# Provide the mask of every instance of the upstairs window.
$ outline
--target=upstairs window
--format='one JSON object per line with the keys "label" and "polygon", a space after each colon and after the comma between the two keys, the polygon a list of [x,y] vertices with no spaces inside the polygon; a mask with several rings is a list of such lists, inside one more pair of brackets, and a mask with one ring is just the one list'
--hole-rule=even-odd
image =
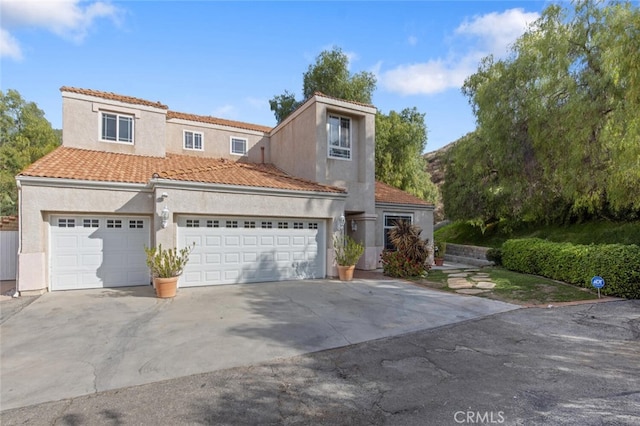
{"label": "upstairs window", "polygon": [[102,112],[101,115],[101,139],[105,141],[128,143],[132,144],[134,141],[134,116]]}
{"label": "upstairs window", "polygon": [[348,118],[331,115],[329,115],[327,124],[328,138],[328,157],[331,158],[349,160],[351,159],[351,120]]}
{"label": "upstairs window", "polygon": [[189,150],[203,150],[203,134],[199,132],[187,131],[185,129],[184,133],[183,144],[183,148]]}
{"label": "upstairs window", "polygon": [[247,153],[247,139],[234,137],[231,137],[231,154],[238,155],[246,155]]}

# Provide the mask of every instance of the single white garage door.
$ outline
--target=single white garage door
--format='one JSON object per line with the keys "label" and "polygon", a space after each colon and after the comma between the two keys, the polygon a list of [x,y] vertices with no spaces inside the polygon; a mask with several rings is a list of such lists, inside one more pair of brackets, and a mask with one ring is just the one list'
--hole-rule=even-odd
{"label": "single white garage door", "polygon": [[145,262],[146,258],[144,246],[149,245],[150,231],[150,219],[142,217],[128,217],[116,216],[110,217],[63,215],[65,216],[51,216],[50,227],[51,290],[89,289],[94,288],[144,285],[150,284],[150,274]]}
{"label": "single white garage door", "polygon": [[319,278],[324,277],[326,268],[325,222],[321,220],[308,220],[277,218],[199,217],[179,217],[178,222],[178,235],[179,247],[184,247],[195,242],[196,245],[179,283],[183,287],[196,286]]}

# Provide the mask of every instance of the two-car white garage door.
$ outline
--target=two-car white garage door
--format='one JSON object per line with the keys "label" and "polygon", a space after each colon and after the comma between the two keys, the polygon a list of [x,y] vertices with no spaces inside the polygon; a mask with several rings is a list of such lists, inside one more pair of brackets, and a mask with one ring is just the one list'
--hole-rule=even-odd
{"label": "two-car white garage door", "polygon": [[324,221],[280,218],[197,217],[179,217],[178,222],[178,239],[180,248],[196,242],[195,248],[183,275],[180,280],[180,286],[196,286],[316,278],[324,277],[326,268]]}
{"label": "two-car white garage door", "polygon": [[[199,217],[178,217],[178,244],[181,248],[195,241],[196,245],[179,286],[198,286],[325,277],[326,266],[325,224],[323,220],[307,220],[278,218]],[[146,217],[69,215],[57,215],[50,218],[50,272],[51,290],[63,290],[143,285],[148,285],[150,281],[149,271],[145,262],[144,245],[150,245],[151,219]]]}

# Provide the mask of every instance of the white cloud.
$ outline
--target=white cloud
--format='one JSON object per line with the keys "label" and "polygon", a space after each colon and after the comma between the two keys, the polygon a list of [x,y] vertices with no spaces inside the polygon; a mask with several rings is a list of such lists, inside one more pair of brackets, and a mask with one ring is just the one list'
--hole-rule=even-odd
{"label": "white cloud", "polygon": [[400,65],[393,69],[382,72],[378,77],[382,87],[391,92],[399,93],[403,95],[414,95],[419,94],[426,95],[439,93],[452,88],[460,88],[466,78],[476,71],[481,58],[492,54],[498,57],[502,57],[508,53],[509,46],[526,30],[528,25],[540,16],[536,12],[527,13],[521,9],[511,9],[501,13],[491,13],[466,20],[454,31],[454,38],[466,37],[468,48],[464,51],[450,51],[446,58],[429,59],[426,62]]}
{"label": "white cloud", "polygon": [[11,58],[15,60],[22,60],[22,52],[18,42],[9,32],[4,29],[0,29],[0,57],[6,57]]}
{"label": "white cloud", "polygon": [[535,12],[525,12],[522,8],[506,10],[502,13],[495,12],[480,16],[475,16],[471,21],[465,20],[455,31],[456,34],[474,36],[478,37],[480,46],[497,56],[502,56],[507,53],[510,46],[527,28],[529,24],[538,19],[539,14]]}
{"label": "white cloud", "polygon": [[90,3],[79,0],[2,0],[0,4],[0,12],[6,34],[2,34],[2,41],[11,40],[17,45],[16,38],[7,31],[23,27],[38,28],[43,28],[57,35],[79,43],[84,39],[97,19],[107,18],[117,23],[121,11],[109,2],[97,1]]}

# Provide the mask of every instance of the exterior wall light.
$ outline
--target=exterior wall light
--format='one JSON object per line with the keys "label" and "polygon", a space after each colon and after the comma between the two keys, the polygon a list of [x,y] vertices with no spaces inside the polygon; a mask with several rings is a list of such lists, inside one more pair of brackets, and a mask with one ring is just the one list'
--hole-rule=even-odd
{"label": "exterior wall light", "polygon": [[162,228],[166,228],[168,223],[170,213],[168,208],[165,204],[165,206],[161,212],[161,220],[162,220],[161,224]]}
{"label": "exterior wall light", "polygon": [[357,224],[355,220],[352,220],[351,223],[351,228],[352,232],[358,231],[357,230]]}
{"label": "exterior wall light", "polygon": [[338,231],[343,231],[344,229],[346,220],[344,215],[341,215],[337,220],[337,225]]}

